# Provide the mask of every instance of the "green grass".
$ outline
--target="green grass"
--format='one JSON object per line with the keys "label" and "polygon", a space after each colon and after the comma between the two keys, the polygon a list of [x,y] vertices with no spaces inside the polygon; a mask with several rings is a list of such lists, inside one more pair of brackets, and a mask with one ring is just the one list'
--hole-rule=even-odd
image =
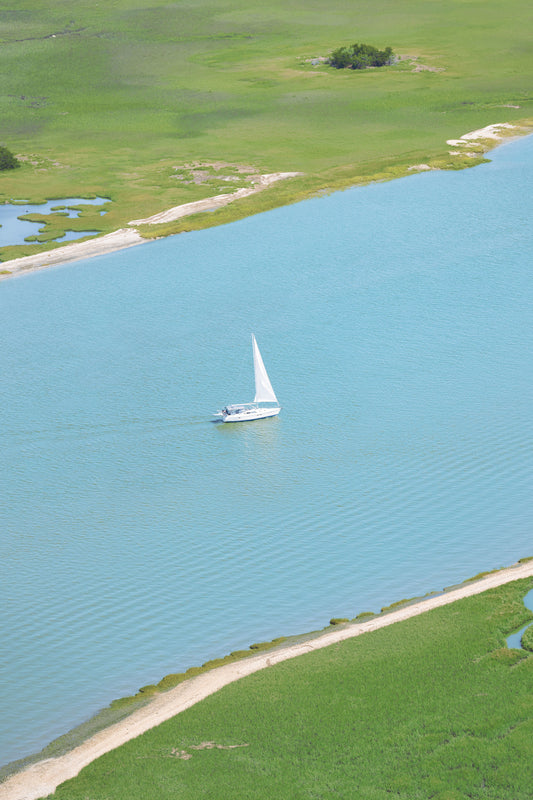
{"label": "green grass", "polygon": [[279,665],[237,682],[135,740],[93,762],[78,777],[61,785],[53,797],[59,800],[152,800],[207,798],[268,799],[352,798],[356,800],[427,800],[462,800],[467,798],[530,799],[533,756],[533,655],[505,648],[505,637],[532,617],[522,602],[533,581],[528,578]]}
{"label": "green grass", "polygon": [[[406,165],[429,161],[445,166],[451,162],[445,140],[494,122],[533,118],[530,45],[531,5],[524,0],[438,3],[433,0],[364,0],[355,4],[332,0],[326,8],[315,0],[261,3],[256,0],[198,0],[193,5],[175,1],[162,5],[151,0],[117,0],[107,3],[20,0],[13,9],[0,11],[0,65],[3,77],[0,99],[1,143],[25,159],[21,170],[0,174],[0,200],[105,195],[113,200],[110,212],[98,222],[103,233],[169,207],[210,195],[213,185],[185,185],[175,179],[175,168],[196,162],[252,165],[262,172],[301,171],[306,176],[248,201],[245,212],[230,205],[215,224],[297,199],[320,190],[337,188],[375,176],[388,177],[405,173]],[[335,48],[352,40],[385,46],[440,71],[412,72],[412,63],[354,73],[310,64],[309,58],[328,55]],[[1,259],[37,252],[38,245],[0,250]],[[193,225],[214,224],[204,216]]]}

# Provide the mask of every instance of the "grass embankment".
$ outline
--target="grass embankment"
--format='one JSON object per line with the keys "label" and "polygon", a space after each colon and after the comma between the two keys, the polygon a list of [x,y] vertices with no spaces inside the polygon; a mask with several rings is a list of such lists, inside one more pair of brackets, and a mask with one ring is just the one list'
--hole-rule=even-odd
{"label": "grass embankment", "polygon": [[53,798],[104,800],[162,800],[178,798],[324,798],[345,797],[378,800],[388,798],[454,800],[485,798],[524,800],[531,798],[531,766],[533,758],[533,655],[505,648],[505,637],[531,618],[522,601],[533,583],[530,578],[507,585],[279,665],[232,684],[169,721],[99,759],[57,790]]}
{"label": "grass embankment", "polygon": [[[304,0],[264,3],[254,0],[159,4],[151,0],[117,0],[111,4],[68,4],[58,1],[23,0],[0,16],[0,65],[3,77],[0,105],[2,143],[24,159],[22,169],[0,174],[0,199],[38,201],[49,198],[107,196],[113,201],[108,215],[83,222],[105,233],[170,207],[227,191],[232,184],[218,179],[188,183],[178,170],[195,163],[251,166],[260,172],[300,171],[304,176],[193,222],[194,227],[217,223],[293,201],[323,189],[340,188],[375,176],[393,177],[414,163],[427,162],[444,167],[475,163],[475,159],[449,157],[446,140],[494,122],[533,118],[529,32],[530,4],[523,0],[444,4],[407,0],[400,6],[387,0],[366,0],[349,6],[342,0],[331,0],[327,7]],[[354,41],[364,41],[412,57],[394,66],[355,72],[311,64],[310,60]],[[0,250],[1,260],[39,252],[48,243]]]}

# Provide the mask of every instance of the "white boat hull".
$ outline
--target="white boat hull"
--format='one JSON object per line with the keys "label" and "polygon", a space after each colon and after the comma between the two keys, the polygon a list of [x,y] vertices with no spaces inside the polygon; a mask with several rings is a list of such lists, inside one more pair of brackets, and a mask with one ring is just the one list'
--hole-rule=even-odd
{"label": "white boat hull", "polygon": [[253,333],[252,336],[253,358],[254,369],[255,395],[253,402],[226,405],[222,410],[217,412],[215,416],[220,417],[224,423],[235,423],[262,419],[278,415],[281,410],[267,373]]}
{"label": "white boat hull", "polygon": [[280,407],[263,408],[259,407],[249,407],[229,414],[225,409],[221,413],[221,418],[224,423],[231,423],[249,421],[251,421],[275,416],[280,413],[281,409]]}

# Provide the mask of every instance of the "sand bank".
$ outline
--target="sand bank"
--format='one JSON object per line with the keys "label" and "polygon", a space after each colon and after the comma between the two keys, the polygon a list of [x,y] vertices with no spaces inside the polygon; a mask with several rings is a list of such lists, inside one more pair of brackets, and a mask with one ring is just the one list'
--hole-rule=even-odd
{"label": "sand bank", "polygon": [[[0,273],[5,269],[8,274],[0,274],[0,280],[52,266],[57,266],[87,259],[151,241],[143,238],[134,226],[167,223],[195,213],[213,211],[235,201],[256,193],[278,181],[299,175],[299,172],[278,172],[253,177],[251,186],[230,193],[218,195],[198,201],[177,206],[144,219],[133,220],[128,223],[130,227],[121,229],[100,237],[83,242],[77,242],[46,252],[0,263]],[[449,155],[479,157],[480,151],[484,152],[496,146],[504,140],[531,132],[531,126],[517,125],[504,122],[489,125],[484,128],[467,133],[455,140],[448,140],[446,144],[460,149],[451,151]],[[429,170],[433,168],[428,164],[416,164],[407,168],[407,172]],[[469,152],[468,145],[476,145],[476,152]]]}
{"label": "sand bank", "polygon": [[7,270],[10,274],[0,274],[0,280],[19,274],[24,274],[48,267],[61,265],[109,253],[136,245],[145,243],[149,240],[143,239],[135,229],[120,229],[109,234],[83,242],[78,242],[46,252],[0,263],[0,270]]}
{"label": "sand bank", "polygon": [[459,139],[453,140],[447,140],[447,144],[455,146],[486,140],[494,140],[496,143],[518,132],[519,128],[509,123],[496,123],[474,131],[462,135]]}
{"label": "sand bank", "polygon": [[196,213],[215,210],[239,199],[252,195],[273,184],[274,182],[301,174],[297,172],[288,172],[286,173],[274,173],[262,175],[252,178],[252,186],[240,189],[232,193],[218,195],[198,201],[177,206],[148,218],[130,221],[129,225],[154,224],[159,224],[174,221],[180,218]]}
{"label": "sand bank", "polygon": [[127,718],[101,731],[76,748],[60,757],[41,761],[10,777],[0,787],[0,800],[36,800],[53,792],[59,784],[77,775],[81,769],[103,754],[138,736],[197,703],[226,685],[267,667],[362,634],[411,618],[435,608],[450,604],[458,600],[519,579],[533,576],[533,560],[491,574],[438,596],[425,599],[363,623],[347,625],[341,629],[333,630],[302,643],[269,652],[220,667],[182,683],[174,689],[155,697],[151,703],[134,712]]}
{"label": "sand bank", "polygon": [[133,220],[128,224],[133,227],[120,229],[109,234],[82,242],[76,242],[53,250],[0,263],[0,271],[6,270],[10,274],[0,274],[0,280],[19,274],[30,272],[52,266],[57,266],[109,253],[151,241],[142,237],[134,226],[166,223],[196,213],[215,210],[244,197],[257,193],[277,181],[298,175],[298,172],[263,174],[253,178],[251,186],[229,193],[215,196],[191,203],[183,204],[144,219]]}

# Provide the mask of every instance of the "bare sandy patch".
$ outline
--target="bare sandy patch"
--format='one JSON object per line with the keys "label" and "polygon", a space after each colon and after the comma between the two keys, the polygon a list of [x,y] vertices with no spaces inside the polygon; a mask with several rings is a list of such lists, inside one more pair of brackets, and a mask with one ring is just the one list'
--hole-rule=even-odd
{"label": "bare sandy patch", "polygon": [[419,61],[420,56],[408,54],[399,54],[396,63],[401,63],[408,64],[412,67],[411,72],[415,73],[426,72],[439,73],[445,71],[445,67],[437,67],[421,63]]}
{"label": "bare sandy patch", "polygon": [[433,67],[433,66],[422,64],[417,64],[413,67],[412,72],[417,73],[426,71],[436,73],[445,71],[444,68]]}
{"label": "bare sandy patch", "polygon": [[183,760],[190,760],[193,754],[188,751],[190,750],[197,751],[214,749],[225,750],[232,750],[249,746],[248,743],[232,745],[222,745],[211,741],[207,741],[197,745],[191,745],[185,749],[173,748],[169,756]]}
{"label": "bare sandy patch", "polygon": [[460,146],[468,145],[474,142],[478,142],[482,143],[485,140],[491,140],[492,144],[507,138],[514,133],[520,133],[520,126],[504,122],[492,124],[480,129],[464,134],[458,139],[453,139],[447,140],[447,144],[455,147]]}
{"label": "bare sandy patch", "polygon": [[135,230],[124,228],[103,236],[82,242],[78,242],[46,252],[0,263],[0,270],[7,274],[0,274],[0,280],[15,275],[31,272],[53,266],[57,266],[109,253],[148,242]]}
{"label": "bare sandy patch", "polygon": [[[78,747],[60,757],[41,761],[10,777],[0,785],[0,800],[36,800],[53,792],[59,784],[77,775],[81,769],[103,754],[138,736],[199,702],[228,684],[270,666],[392,624],[406,620],[431,610],[519,579],[533,576],[533,560],[489,574],[478,580],[467,583],[444,594],[417,602],[366,622],[349,624],[341,629],[328,632],[308,641],[216,668],[211,671],[186,681],[170,691],[155,697],[151,703],[136,711],[125,719],[99,732]],[[189,748],[180,752],[190,755]]]}
{"label": "bare sandy patch", "polygon": [[218,195],[195,202],[180,205],[144,219],[134,220],[128,224],[133,227],[120,229],[111,233],[82,242],[76,242],[53,250],[0,263],[0,280],[14,276],[53,266],[57,266],[102,255],[149,242],[140,235],[134,226],[158,224],[175,220],[196,213],[215,210],[230,203],[263,190],[277,181],[297,176],[299,172],[280,172],[262,175],[249,174],[250,185],[233,192]]}
{"label": "bare sandy patch", "polygon": [[250,196],[280,180],[299,175],[298,171],[286,173],[274,173],[262,175],[251,176],[251,186],[239,189],[234,192],[218,195],[201,200],[177,206],[144,219],[132,220],[129,224],[133,226],[149,224],[159,224],[169,222],[196,213],[215,210],[244,197]]}

